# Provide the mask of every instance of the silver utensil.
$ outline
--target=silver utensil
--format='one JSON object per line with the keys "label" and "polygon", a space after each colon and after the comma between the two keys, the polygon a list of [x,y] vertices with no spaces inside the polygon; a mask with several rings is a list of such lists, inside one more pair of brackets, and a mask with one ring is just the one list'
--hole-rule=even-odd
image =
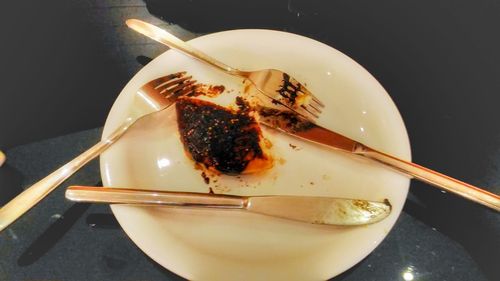
{"label": "silver utensil", "polygon": [[138,120],[145,116],[162,110],[172,105],[179,96],[186,95],[193,91],[195,81],[191,80],[189,76],[185,76],[185,71],[161,77],[149,82],[141,87],[137,92],[135,96],[133,105],[134,111],[125,119],[123,123],[104,139],[86,151],[33,185],[25,190],[5,205],[0,210],[0,232],[21,216],[41,200],[70,176],[91,160],[98,156],[125,134],[130,127]]}
{"label": "silver utensil", "polygon": [[79,186],[70,186],[66,192],[66,198],[72,201],[83,202],[118,204],[128,204],[158,206],[183,207],[211,208],[237,210],[242,210],[254,213],[287,219],[315,224],[347,226],[363,225],[377,222],[387,217],[391,211],[391,206],[389,202],[376,202],[363,200],[321,197],[285,196],[248,196],[219,195],[211,194],[131,189]]}
{"label": "silver utensil", "polygon": [[0,167],[2,166],[5,161],[6,157],[4,153],[0,150]]}
{"label": "silver utensil", "polygon": [[397,170],[412,177],[442,189],[459,195],[470,200],[486,206],[500,212],[500,197],[497,195],[472,185],[453,178],[430,169],[374,149],[368,146],[318,125],[286,108],[276,109],[281,106],[269,100],[264,100],[260,100],[262,106],[258,109],[260,118],[259,122],[272,128],[274,128],[291,135],[345,152],[365,157],[374,160]]}
{"label": "silver utensil", "polygon": [[252,71],[243,71],[229,66],[198,50],[166,31],[156,26],[140,20],[134,19],[130,19],[125,22],[130,28],[154,40],[186,54],[210,65],[229,74],[247,79],[260,91],[264,94],[272,98],[282,105],[292,108],[302,115],[314,118],[318,117],[324,104],[316,97],[302,84],[288,74],[276,69],[267,69]]}

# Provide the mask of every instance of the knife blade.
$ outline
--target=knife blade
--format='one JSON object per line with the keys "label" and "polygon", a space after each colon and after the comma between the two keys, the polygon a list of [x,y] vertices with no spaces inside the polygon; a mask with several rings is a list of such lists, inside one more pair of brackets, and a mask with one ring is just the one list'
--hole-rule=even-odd
{"label": "knife blade", "polygon": [[334,149],[368,158],[376,161],[414,178],[430,184],[446,191],[454,193],[470,200],[488,207],[496,211],[500,211],[500,196],[480,188],[453,178],[430,169],[377,150],[312,122],[302,116],[291,111],[261,106],[256,106],[259,113],[259,123],[305,140],[324,145]]}
{"label": "knife blade", "polygon": [[241,196],[197,193],[131,189],[127,188],[115,188],[80,186],[70,186],[66,191],[66,198],[72,201],[115,204],[130,204],[152,206],[186,207],[211,208],[241,210],[264,215],[314,224],[345,226],[352,226],[369,224],[377,222],[387,217],[390,213],[392,208],[388,200],[377,202],[364,200],[324,197],[284,196]]}

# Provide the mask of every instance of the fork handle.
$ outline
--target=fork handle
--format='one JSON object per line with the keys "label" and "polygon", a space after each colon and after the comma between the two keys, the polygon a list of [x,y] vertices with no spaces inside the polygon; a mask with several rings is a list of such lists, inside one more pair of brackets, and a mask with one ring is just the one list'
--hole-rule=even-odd
{"label": "fork handle", "polygon": [[364,156],[382,163],[411,176],[425,182],[438,187],[446,191],[454,193],[473,201],[491,208],[497,211],[500,211],[500,196],[459,180],[453,178],[417,164],[403,160],[394,156],[381,152],[358,143],[353,153]]}
{"label": "fork handle", "polygon": [[133,123],[133,120],[129,119],[106,138],[106,139],[99,142],[69,162],[59,168],[41,180],[37,182],[30,187],[26,189],[5,205],[0,210],[0,232],[16,220],[40,201],[58,186],[74,173],[87,163],[98,156],[121,137]]}
{"label": "fork handle", "polygon": [[231,67],[193,47],[175,36],[156,26],[140,20],[134,19],[130,19],[126,21],[127,26],[136,31],[150,38],[171,48],[175,49],[203,62],[207,63],[214,67],[232,75],[246,77],[246,72]]}

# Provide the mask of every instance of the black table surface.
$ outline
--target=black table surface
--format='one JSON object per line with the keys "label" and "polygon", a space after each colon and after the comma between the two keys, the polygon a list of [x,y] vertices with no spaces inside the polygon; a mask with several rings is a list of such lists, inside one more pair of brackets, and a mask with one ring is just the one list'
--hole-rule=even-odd
{"label": "black table surface", "polygon": [[[0,50],[3,56],[0,79],[3,90],[0,94],[0,147],[7,155],[7,162],[0,170],[0,206],[22,190],[96,142],[108,111],[121,88],[143,65],[167,49],[127,30],[123,20],[134,17],[158,24],[185,40],[207,33],[236,28],[268,28],[301,34],[325,43],[349,55],[375,76],[386,89],[400,110],[410,136],[414,161],[500,194],[500,112],[500,2],[483,0],[471,1],[405,1],[397,0],[363,1],[359,0],[343,1],[196,1],[127,0],[115,1],[22,1],[10,1],[0,9],[0,32],[4,35]],[[152,261],[137,248],[119,227],[107,206],[73,204],[64,200],[61,187],[9,228],[0,233],[0,280],[178,280],[182,279]],[[500,218],[498,213],[413,180],[403,213],[389,235],[375,251],[357,265],[333,280],[403,280],[412,274],[414,280],[500,280]],[[97,162],[92,162],[64,184],[100,185],[100,176]]]}

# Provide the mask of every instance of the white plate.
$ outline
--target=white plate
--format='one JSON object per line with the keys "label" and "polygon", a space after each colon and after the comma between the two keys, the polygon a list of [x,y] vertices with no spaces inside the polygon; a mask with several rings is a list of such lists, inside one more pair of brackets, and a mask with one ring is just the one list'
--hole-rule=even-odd
{"label": "white plate", "polygon": [[[217,211],[119,206],[112,206],[113,212],[129,237],[149,256],[161,265],[183,277],[193,280],[322,280],[330,278],[348,269],[366,256],[382,241],[396,221],[407,195],[409,179],[369,161],[362,161],[265,129],[264,133],[274,145],[271,149],[277,160],[273,169],[259,176],[230,177],[222,176],[217,183],[216,192],[251,195],[274,194],[330,196],[376,200],[388,198],[394,207],[391,216],[379,223],[363,227],[343,228],[311,225],[235,211]],[[263,30],[235,30],[207,35],[194,39],[189,43],[232,66],[242,69],[274,68],[283,70],[301,81],[327,105],[319,123],[366,144],[406,159],[410,159],[410,149],[406,130],[397,109],[384,89],[368,72],[347,56],[326,45],[304,37],[282,32]],[[118,187],[155,188],[167,190],[207,192],[209,188],[184,152],[175,123],[175,110],[172,108],[142,122],[101,157],[101,171],[104,185]],[[221,73],[175,51],[167,51],[143,68],[125,87],[113,106],[105,125],[104,136],[120,123],[131,109],[130,102],[137,88],[148,81],[169,73],[186,70],[200,82],[225,85],[228,90],[242,91],[242,80]]]}

